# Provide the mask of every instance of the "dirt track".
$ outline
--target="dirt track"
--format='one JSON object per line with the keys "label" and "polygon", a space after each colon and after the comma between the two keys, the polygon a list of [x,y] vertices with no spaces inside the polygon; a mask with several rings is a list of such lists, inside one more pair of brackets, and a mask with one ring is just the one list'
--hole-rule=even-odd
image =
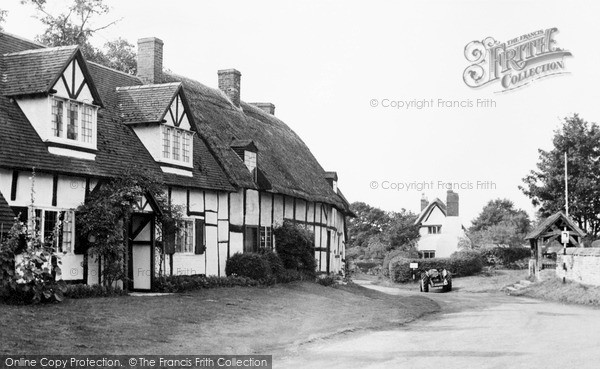
{"label": "dirt track", "polygon": [[[442,312],[407,325],[386,330],[359,332],[313,343],[303,347],[294,355],[281,359],[274,359],[274,367],[279,368],[443,368],[597,368],[600,362],[600,310],[591,308],[546,302],[497,294],[475,293],[463,293],[459,290],[448,293],[433,292],[426,295],[442,305]],[[415,295],[414,293],[386,287],[373,286],[365,281],[364,286],[399,296]]]}

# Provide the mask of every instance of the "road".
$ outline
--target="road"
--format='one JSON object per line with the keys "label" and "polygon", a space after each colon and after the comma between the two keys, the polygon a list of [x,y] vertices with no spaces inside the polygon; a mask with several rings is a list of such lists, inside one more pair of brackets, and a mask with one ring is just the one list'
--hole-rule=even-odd
{"label": "road", "polygon": [[[559,369],[600,367],[600,310],[581,306],[565,305],[509,296],[501,294],[465,293],[454,291],[450,293],[431,292],[427,295],[442,306],[442,312],[404,326],[392,327],[388,330],[356,332],[304,345],[295,353],[283,358],[274,358],[274,368],[442,368],[446,369],[489,368],[554,368]],[[414,293],[393,288],[374,286],[363,280],[364,286],[400,296]]]}

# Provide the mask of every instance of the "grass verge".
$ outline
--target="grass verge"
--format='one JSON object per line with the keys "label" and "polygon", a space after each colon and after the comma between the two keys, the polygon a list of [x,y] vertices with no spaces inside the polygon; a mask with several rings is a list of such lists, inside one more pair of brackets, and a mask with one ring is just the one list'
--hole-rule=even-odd
{"label": "grass verge", "polygon": [[541,282],[535,283],[525,288],[511,293],[511,295],[528,297],[565,303],[586,305],[593,306],[600,306],[600,287],[584,285],[576,282],[568,281],[563,284],[562,280],[557,278],[549,278]]}
{"label": "grass verge", "polygon": [[407,297],[391,296],[350,284],[334,288],[306,282],[296,282],[272,287],[241,287],[209,289],[167,296],[143,297],[124,296],[120,297],[68,300],[61,304],[26,306],[0,305],[0,354],[203,354],[249,354],[256,353],[273,354],[309,341],[334,335],[338,333],[370,328],[387,327],[408,322],[439,308],[435,302],[421,296]]}

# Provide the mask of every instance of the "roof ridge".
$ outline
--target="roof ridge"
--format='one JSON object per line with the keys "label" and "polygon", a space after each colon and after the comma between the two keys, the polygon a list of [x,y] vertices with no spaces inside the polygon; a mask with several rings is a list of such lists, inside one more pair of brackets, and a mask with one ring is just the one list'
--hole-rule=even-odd
{"label": "roof ridge", "polygon": [[116,69],[112,68],[96,62],[90,61],[86,59],[86,63],[88,64],[92,64],[94,65],[110,71],[113,72],[117,73],[136,79],[141,82],[141,80],[135,75],[130,74]]}
{"label": "roof ridge", "polygon": [[148,84],[131,86],[127,86],[117,87],[117,91],[135,90],[139,89],[158,88],[167,87],[178,86],[182,84],[181,82],[169,82],[171,83],[152,84]]}
{"label": "roof ridge", "polygon": [[47,52],[47,53],[56,51],[69,50],[71,49],[74,50],[80,47],[77,45],[71,45],[69,46],[63,46],[51,47],[36,49],[31,49],[19,52],[18,52],[3,54],[3,56],[12,56],[25,55],[37,53],[43,53]]}
{"label": "roof ridge", "polygon": [[43,44],[26,38],[9,32],[4,31],[0,31],[0,35],[3,34],[29,43],[33,45],[40,46],[44,48],[48,48],[47,46]]}

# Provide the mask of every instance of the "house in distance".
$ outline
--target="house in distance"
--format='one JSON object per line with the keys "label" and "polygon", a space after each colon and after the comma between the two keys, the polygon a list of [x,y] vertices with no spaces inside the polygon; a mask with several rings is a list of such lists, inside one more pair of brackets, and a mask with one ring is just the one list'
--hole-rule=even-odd
{"label": "house in distance", "polygon": [[419,225],[420,237],[417,246],[422,258],[448,257],[454,252],[458,250],[458,246],[460,239],[466,237],[465,229],[459,216],[459,194],[451,190],[447,190],[447,195],[446,204],[437,197],[430,203],[423,193],[421,201],[421,212],[414,223]]}
{"label": "house in distance", "polygon": [[[233,68],[217,71],[218,88],[211,88],[190,78],[163,71],[163,42],[156,38],[145,38],[138,41],[138,76],[129,75],[86,60],[77,46],[49,48],[7,33],[0,33],[0,220],[5,228],[9,216],[21,214],[21,219],[30,223],[35,217],[42,235],[51,234],[57,224],[61,224],[60,238],[53,242],[62,261],[62,279],[76,283],[100,284],[101,263],[79,247],[75,236],[79,221],[74,211],[98,186],[124,174],[125,169],[131,167],[162,179],[170,203],[184,208],[184,220],[169,261],[159,265],[162,250],[158,247],[161,235],[155,224],[153,199],[141,198],[132,215],[130,237],[127,243],[129,289],[150,290],[159,266],[168,274],[224,275],[226,260],[234,254],[274,248],[273,228],[288,219],[314,232],[318,272],[338,272],[343,268],[346,239],[346,216],[350,213],[348,203],[338,189],[337,176],[325,171],[300,138],[284,123],[275,116],[275,106],[270,103],[247,103],[241,100],[241,73]],[[32,185],[35,190],[35,202],[31,202]]]}

